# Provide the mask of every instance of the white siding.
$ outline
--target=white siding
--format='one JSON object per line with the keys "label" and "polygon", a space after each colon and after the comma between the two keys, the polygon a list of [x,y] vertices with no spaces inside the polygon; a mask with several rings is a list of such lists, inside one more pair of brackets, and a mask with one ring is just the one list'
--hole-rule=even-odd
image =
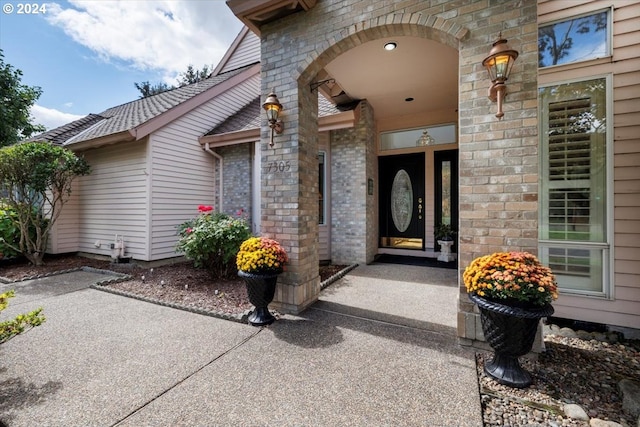
{"label": "white siding", "polygon": [[[86,151],[85,158],[92,168],[92,174],[78,178],[77,194],[81,203],[78,210],[78,251],[101,255],[111,255],[110,245],[114,240],[116,234],[123,236],[126,249],[125,255],[146,261],[147,233],[146,211],[148,206],[146,201],[148,173],[146,159],[147,145],[146,141],[124,143]],[[95,246],[95,242],[101,242],[100,248]]]}
{"label": "white siding", "polygon": [[59,217],[52,227],[49,238],[47,253],[56,254],[75,252],[79,250],[78,243],[79,239],[80,197],[78,191],[78,180],[81,178],[77,178],[72,187],[72,192],[67,202],[63,207]]}
{"label": "white siding", "polygon": [[219,73],[230,71],[249,65],[254,64],[260,61],[260,40],[252,31],[248,31],[242,40],[221,69]]}
{"label": "white siding", "polygon": [[539,23],[571,18],[576,15],[596,11],[613,6],[613,60],[602,60],[584,64],[571,64],[552,70],[540,70],[539,84],[553,83],[554,81],[587,78],[591,75],[613,74],[613,174],[613,194],[609,202],[613,204],[614,261],[613,288],[613,300],[608,300],[562,295],[555,304],[556,316],[636,328],[640,328],[640,33],[640,2],[624,0],[604,1],[597,0],[588,2],[538,1]]}
{"label": "white siding", "polygon": [[174,249],[177,241],[176,226],[197,215],[197,206],[201,204],[214,205],[217,188],[214,184],[214,172],[215,158],[201,148],[197,139],[254,99],[260,92],[260,75],[256,75],[159,130],[151,136],[151,197],[150,260],[156,260],[178,256]]}

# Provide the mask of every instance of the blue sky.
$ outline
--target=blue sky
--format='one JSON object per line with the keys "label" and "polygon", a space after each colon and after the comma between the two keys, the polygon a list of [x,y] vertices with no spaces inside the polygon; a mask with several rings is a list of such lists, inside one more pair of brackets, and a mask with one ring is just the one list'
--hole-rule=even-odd
{"label": "blue sky", "polygon": [[[191,64],[200,69],[205,64],[215,67],[243,26],[222,0],[127,0],[123,1],[109,0],[38,2],[27,2],[0,0],[3,9],[0,15],[0,47],[3,51],[4,61],[23,72],[22,84],[42,87],[43,93],[32,110],[34,121],[50,129],[91,113],[99,113],[108,108],[137,99],[141,93],[133,86],[135,82],[143,82],[176,84],[177,75]],[[43,6],[37,13],[17,13],[27,4]]]}

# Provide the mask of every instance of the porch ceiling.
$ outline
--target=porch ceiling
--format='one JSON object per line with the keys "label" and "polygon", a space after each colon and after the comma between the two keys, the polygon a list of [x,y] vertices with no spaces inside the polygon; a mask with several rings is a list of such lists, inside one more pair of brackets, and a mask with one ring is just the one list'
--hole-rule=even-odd
{"label": "porch ceiling", "polygon": [[[416,37],[404,36],[367,42],[344,53],[327,65],[325,70],[342,88],[351,99],[366,99],[373,106],[377,119],[446,110],[456,111],[458,107],[458,52],[452,48],[434,41]],[[397,42],[397,49],[390,51],[384,50],[384,44],[390,41]],[[413,101],[405,100],[413,97]]]}

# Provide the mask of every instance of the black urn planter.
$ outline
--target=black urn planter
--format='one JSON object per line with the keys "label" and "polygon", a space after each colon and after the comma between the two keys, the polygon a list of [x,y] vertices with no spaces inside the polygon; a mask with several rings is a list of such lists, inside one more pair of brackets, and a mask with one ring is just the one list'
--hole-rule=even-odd
{"label": "black urn planter", "polygon": [[540,319],[552,315],[555,309],[549,304],[544,306],[516,307],[503,304],[483,298],[475,294],[469,294],[469,298],[479,306],[483,331],[486,340],[494,350],[494,358],[484,366],[484,372],[498,382],[511,387],[520,388],[528,387],[532,382],[531,376],[520,364],[518,358],[531,351]]}
{"label": "black urn planter", "polygon": [[255,306],[255,310],[252,311],[248,318],[249,325],[258,326],[263,326],[268,325],[274,322],[276,318],[268,311],[268,306],[273,300],[275,292],[278,275],[277,273],[261,274],[254,274],[238,271],[238,276],[243,278],[247,287],[248,297],[251,304]]}

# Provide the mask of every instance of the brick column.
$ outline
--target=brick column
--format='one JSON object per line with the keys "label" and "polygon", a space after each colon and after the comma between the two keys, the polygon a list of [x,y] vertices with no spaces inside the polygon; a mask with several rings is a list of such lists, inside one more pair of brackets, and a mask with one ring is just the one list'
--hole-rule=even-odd
{"label": "brick column", "polygon": [[[523,2],[522,7],[515,7],[509,2],[497,2],[481,12],[487,19],[475,19],[467,23],[471,35],[461,43],[460,57],[459,128],[459,210],[460,214],[459,235],[459,260],[460,272],[459,285],[458,336],[461,344],[474,345],[484,339],[477,308],[468,298],[461,274],[474,258],[499,251],[522,251],[537,252],[538,203],[537,68],[537,7],[535,2]],[[487,93],[490,83],[487,72],[481,64],[500,32],[512,48],[520,52],[507,84],[508,92],[504,106],[505,117],[499,121],[495,116],[497,105],[488,100]]]}
{"label": "brick column", "polygon": [[[349,264],[355,262],[364,264],[372,262],[377,251],[378,234],[377,223],[377,191],[376,187],[377,165],[375,126],[373,109],[367,101],[361,101],[357,108],[359,109],[359,122],[352,128],[333,131],[331,137],[332,162],[331,167],[332,220],[331,225],[332,242],[331,249],[331,260],[337,264]],[[374,194],[368,194],[368,179],[373,180]]]}
{"label": "brick column", "polygon": [[276,239],[288,252],[290,260],[285,272],[279,278],[273,306],[285,312],[299,313],[316,300],[320,290],[318,250],[318,185],[317,92],[312,93],[308,87],[298,87],[297,82],[280,78],[278,73],[263,72],[262,93],[267,94],[274,88],[284,109],[281,114],[285,129],[283,133],[275,136],[274,148],[269,147],[270,130],[263,119],[262,156],[262,225],[262,235]]}

